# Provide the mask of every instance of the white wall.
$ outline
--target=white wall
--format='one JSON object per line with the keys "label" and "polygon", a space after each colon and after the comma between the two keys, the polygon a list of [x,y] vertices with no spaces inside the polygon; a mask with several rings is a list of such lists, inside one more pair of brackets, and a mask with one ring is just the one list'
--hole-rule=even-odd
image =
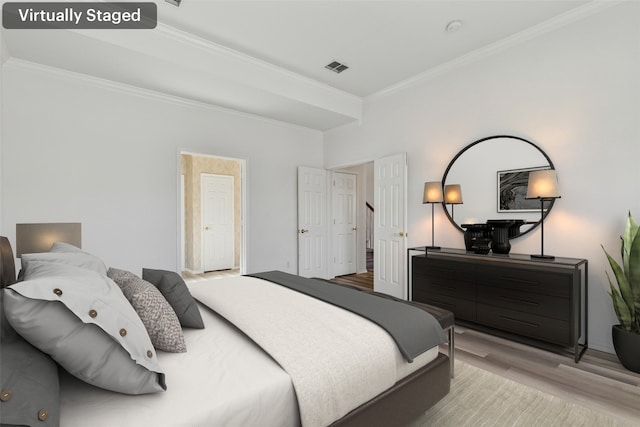
{"label": "white wall", "polygon": [[[366,103],[363,123],[344,127],[325,133],[325,166],[330,167],[407,151],[409,160],[408,246],[424,245],[430,238],[430,209],[421,204],[423,183],[441,178],[451,158],[467,144],[484,137],[499,134],[511,134],[531,140],[548,153],[558,171],[562,196],[545,223],[545,254],[589,259],[589,345],[598,350],[613,351],[610,335],[611,325],[617,323],[606,289],[606,262],[600,243],[617,254],[628,209],[640,220],[640,200],[637,189],[640,178],[640,34],[640,2],[626,2],[487,57],[458,66],[413,86],[389,95],[371,99]],[[464,248],[462,235],[449,223],[441,209],[436,209],[436,241],[443,246]],[[540,235],[538,230],[512,242],[512,253],[540,253]],[[494,197],[495,188],[487,188],[487,197]]]}
{"label": "white wall", "polygon": [[[7,48],[6,43],[2,35],[2,31],[0,31],[0,189],[2,184],[2,146],[3,124],[3,105],[4,105],[2,93],[2,64],[4,64],[8,58],[9,53]],[[1,222],[3,213],[2,206],[2,198],[0,193],[0,224]]]}
{"label": "white wall", "polygon": [[247,160],[248,221],[247,272],[274,269],[297,272],[297,235],[296,172],[299,164],[321,168],[323,154],[321,133],[211,108],[167,100],[141,92],[134,92],[29,66],[9,60],[3,68],[4,137],[2,141],[2,214],[0,231],[15,244],[15,224],[25,222],[82,222],[83,249],[101,256],[108,265],[137,272],[143,267],[178,269],[178,150],[237,158]]}

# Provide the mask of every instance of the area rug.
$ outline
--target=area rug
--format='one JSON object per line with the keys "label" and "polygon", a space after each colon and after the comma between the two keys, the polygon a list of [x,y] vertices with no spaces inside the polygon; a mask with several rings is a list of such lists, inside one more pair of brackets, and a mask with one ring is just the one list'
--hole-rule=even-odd
{"label": "area rug", "polygon": [[588,427],[629,426],[624,422],[567,401],[465,363],[456,361],[455,372],[456,376],[452,381],[450,393],[409,427],[444,427],[481,426],[485,427],[528,426],[552,427],[583,426]]}

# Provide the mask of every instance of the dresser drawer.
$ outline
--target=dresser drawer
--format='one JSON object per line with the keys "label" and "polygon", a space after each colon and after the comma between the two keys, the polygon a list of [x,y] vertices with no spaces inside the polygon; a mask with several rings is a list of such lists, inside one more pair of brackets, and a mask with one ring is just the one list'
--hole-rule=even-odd
{"label": "dresser drawer", "polygon": [[414,274],[427,275],[432,278],[439,278],[443,279],[475,283],[476,279],[476,265],[472,263],[452,261],[439,259],[431,256],[417,256],[412,258],[412,265]]}
{"label": "dresser drawer", "polygon": [[568,298],[572,297],[573,279],[573,273],[564,271],[555,271],[508,267],[502,266],[498,267],[490,266],[478,266],[477,273],[478,285],[489,287],[496,287],[555,296],[559,297]]}
{"label": "dresser drawer", "polygon": [[446,295],[476,301],[476,285],[473,283],[444,278],[440,277],[424,276],[416,274],[413,280],[413,292],[422,291],[431,294]]}
{"label": "dresser drawer", "polygon": [[421,302],[439,307],[450,311],[454,313],[455,319],[465,320],[475,322],[476,320],[476,302],[444,295],[431,294],[420,290],[414,290],[412,297],[413,301]]}
{"label": "dresser drawer", "polygon": [[477,298],[478,302],[487,306],[499,307],[520,312],[522,312],[569,322],[572,317],[572,307],[570,299],[530,292],[525,292],[514,289],[479,285],[477,292]]}
{"label": "dresser drawer", "polygon": [[549,318],[493,306],[482,304],[478,304],[477,313],[477,319],[479,323],[506,331],[537,339],[551,343],[566,346],[571,346],[574,342],[573,334],[569,322]]}
{"label": "dresser drawer", "polygon": [[445,295],[475,301],[476,297],[475,265],[471,264],[446,261],[439,260],[431,258],[424,258],[418,259],[414,258],[413,280],[412,280],[413,292],[422,291],[431,295]]}

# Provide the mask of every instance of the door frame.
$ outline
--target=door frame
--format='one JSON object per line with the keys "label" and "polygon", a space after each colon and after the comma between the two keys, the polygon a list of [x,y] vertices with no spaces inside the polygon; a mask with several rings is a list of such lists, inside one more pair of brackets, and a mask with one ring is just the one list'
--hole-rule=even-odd
{"label": "door frame", "polygon": [[176,233],[178,246],[176,264],[180,269],[181,265],[182,241],[184,237],[184,229],[182,226],[185,214],[182,213],[182,205],[185,195],[181,183],[182,168],[181,167],[181,155],[189,155],[199,157],[206,157],[237,161],[240,166],[240,198],[241,202],[240,211],[240,226],[239,271],[240,274],[246,274],[248,258],[247,245],[248,234],[247,213],[249,210],[248,201],[249,199],[248,194],[249,188],[247,180],[248,161],[245,159],[226,156],[209,153],[197,152],[178,147],[176,159],[177,167],[177,199],[176,203],[177,213]]}

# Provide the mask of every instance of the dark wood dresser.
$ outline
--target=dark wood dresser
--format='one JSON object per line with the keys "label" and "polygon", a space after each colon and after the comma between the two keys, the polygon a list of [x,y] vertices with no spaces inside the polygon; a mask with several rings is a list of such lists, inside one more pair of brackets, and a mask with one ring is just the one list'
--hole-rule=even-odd
{"label": "dark wood dresser", "polygon": [[553,260],[538,260],[522,254],[477,254],[463,250],[443,248],[439,250],[431,250],[411,257],[411,280],[412,300],[437,306],[452,311],[458,323],[558,352],[570,352],[577,363],[587,347],[587,302],[588,294],[587,277],[588,261],[584,259],[565,258],[557,257]]}

